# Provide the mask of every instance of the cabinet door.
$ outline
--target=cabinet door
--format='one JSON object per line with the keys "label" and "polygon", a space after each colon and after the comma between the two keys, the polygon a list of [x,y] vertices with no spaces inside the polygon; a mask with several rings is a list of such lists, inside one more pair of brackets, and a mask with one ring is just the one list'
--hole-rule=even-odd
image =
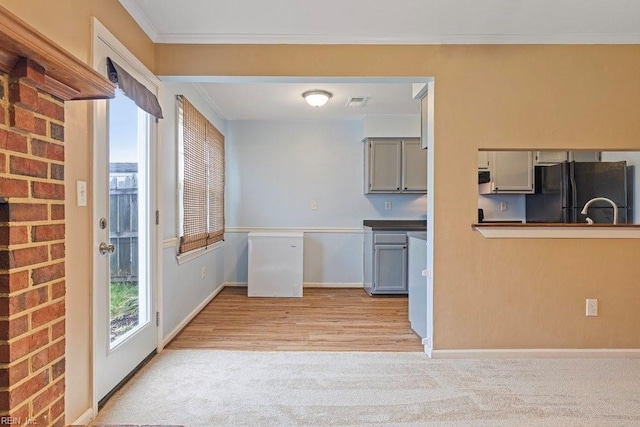
{"label": "cabinet door", "polygon": [[490,161],[492,152],[488,151],[478,151],[478,169],[481,170],[489,170],[490,168]]}
{"label": "cabinet door", "polygon": [[550,165],[554,164],[561,163],[568,160],[568,152],[564,151],[552,151],[537,151],[535,158],[535,165]]}
{"label": "cabinet door", "polygon": [[375,262],[374,281],[373,288],[375,293],[397,293],[401,294],[407,292],[407,245],[402,245],[392,244],[386,245],[382,244],[380,245],[375,245]]}
{"label": "cabinet door", "polygon": [[573,151],[569,153],[569,160],[579,162],[601,162],[601,151]]}
{"label": "cabinet door", "polygon": [[492,157],[492,180],[495,193],[533,193],[533,157],[531,152],[525,151],[495,151]]}
{"label": "cabinet door", "polygon": [[401,154],[402,140],[371,140],[369,148],[369,191],[374,192],[399,192],[401,185]]}
{"label": "cabinet door", "polygon": [[402,167],[402,192],[426,193],[427,189],[427,150],[421,148],[420,139],[409,139],[403,141],[402,154],[403,152]]}

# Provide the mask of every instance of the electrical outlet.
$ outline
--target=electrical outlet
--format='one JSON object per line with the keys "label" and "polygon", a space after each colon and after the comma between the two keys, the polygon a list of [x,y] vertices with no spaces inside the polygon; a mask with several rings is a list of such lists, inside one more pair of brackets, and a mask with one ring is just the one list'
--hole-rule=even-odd
{"label": "electrical outlet", "polygon": [[201,270],[201,279],[205,279],[206,275],[206,268],[204,265]]}
{"label": "electrical outlet", "polygon": [[310,209],[313,210],[317,210],[318,205],[316,200],[312,200],[310,204]]}
{"label": "electrical outlet", "polygon": [[391,210],[392,208],[392,202],[390,201],[385,201],[384,206],[385,210]]}
{"label": "electrical outlet", "polygon": [[506,202],[500,202],[500,210],[503,211],[508,211],[508,203]]}
{"label": "electrical outlet", "polygon": [[598,314],[598,299],[586,299],[586,316],[597,316]]}

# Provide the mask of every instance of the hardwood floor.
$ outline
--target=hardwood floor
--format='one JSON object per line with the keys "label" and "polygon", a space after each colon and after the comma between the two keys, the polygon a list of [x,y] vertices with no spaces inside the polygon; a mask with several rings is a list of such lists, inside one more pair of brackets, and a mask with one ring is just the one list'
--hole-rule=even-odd
{"label": "hardwood floor", "polygon": [[378,351],[401,352],[424,351],[420,338],[412,331],[407,317],[408,301],[406,297],[369,296],[361,289],[305,288],[303,298],[247,298],[246,288],[224,288],[174,339],[166,348],[173,349],[199,349],[203,348],[235,350],[286,351]]}

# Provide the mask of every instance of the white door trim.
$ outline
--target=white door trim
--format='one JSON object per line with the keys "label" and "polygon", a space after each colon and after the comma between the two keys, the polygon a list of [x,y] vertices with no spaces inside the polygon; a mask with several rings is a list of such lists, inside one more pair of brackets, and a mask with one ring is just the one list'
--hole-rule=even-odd
{"label": "white door trim", "polygon": [[[129,71],[143,83],[150,82],[154,87],[148,87],[160,100],[161,81],[102,24],[97,18],[93,17],[92,22],[91,57],[91,64],[94,69],[98,69],[96,47],[99,42],[104,43],[128,64]],[[159,235],[161,228],[160,224],[152,225],[150,239],[151,254],[155,254],[150,263],[150,279],[154,301],[155,311],[159,311],[162,304],[162,272],[160,267],[162,258],[162,243]],[[97,376],[95,359],[97,346],[97,322],[94,318],[98,304],[93,287],[98,280],[96,270],[93,265],[94,259],[92,256],[92,298],[91,323],[92,335],[91,358],[91,392],[92,398],[91,417],[94,418],[98,412]],[[90,106],[91,146],[90,146],[92,162],[92,186],[93,202],[91,206],[91,233],[92,249],[94,242],[94,224],[96,184],[95,176],[96,152],[94,145],[98,138],[98,125],[96,119],[100,106],[94,101]],[[160,182],[158,159],[160,151],[160,129],[157,125],[151,145],[155,147],[149,160],[155,169],[154,174],[156,183]],[[155,191],[151,193],[152,205],[150,211],[157,211],[161,203],[161,195],[160,186],[156,185]],[[156,343],[158,352],[162,350],[162,320],[160,315],[160,324],[157,329]],[[153,318],[156,313],[152,313]]]}

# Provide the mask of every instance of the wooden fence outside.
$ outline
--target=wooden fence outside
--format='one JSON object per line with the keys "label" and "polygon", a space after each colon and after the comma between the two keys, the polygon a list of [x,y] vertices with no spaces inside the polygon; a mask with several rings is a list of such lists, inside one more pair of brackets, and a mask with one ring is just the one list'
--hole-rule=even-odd
{"label": "wooden fence outside", "polygon": [[110,257],[111,282],[138,282],[138,186],[137,163],[111,163],[110,168],[110,243],[116,246],[116,250]]}

